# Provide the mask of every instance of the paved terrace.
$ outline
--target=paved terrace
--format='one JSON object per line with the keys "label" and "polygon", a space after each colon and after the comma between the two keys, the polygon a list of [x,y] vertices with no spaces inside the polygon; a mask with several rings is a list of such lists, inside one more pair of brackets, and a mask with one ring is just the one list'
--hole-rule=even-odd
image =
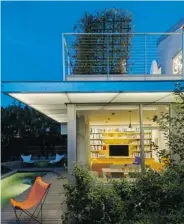
{"label": "paved terrace", "polygon": [[[56,173],[49,173],[44,176],[43,179],[45,182],[52,183],[51,187],[44,204],[43,206],[42,217],[42,223],[45,224],[52,224],[50,223],[56,224],[60,224],[62,223],[61,216],[63,213],[64,209],[66,209],[65,203],[63,204],[62,204],[65,200],[63,185],[67,183],[67,178],[66,176],[67,174],[61,171],[57,170]],[[12,224],[16,223],[15,214],[11,205],[12,204],[9,204],[3,208],[1,212],[1,223],[4,224]],[[24,200],[30,190],[30,188],[24,192],[15,199],[19,200]],[[23,214],[21,216],[21,223],[26,223],[26,222],[29,218],[29,217]],[[32,224],[37,223],[37,222],[32,220],[30,223]]]}

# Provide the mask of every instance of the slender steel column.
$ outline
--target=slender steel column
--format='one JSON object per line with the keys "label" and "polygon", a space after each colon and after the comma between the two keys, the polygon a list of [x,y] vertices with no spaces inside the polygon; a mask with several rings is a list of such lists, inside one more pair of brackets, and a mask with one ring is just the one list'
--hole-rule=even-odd
{"label": "slender steel column", "polygon": [[107,80],[109,80],[110,67],[109,66],[109,52],[108,39],[107,42]]}
{"label": "slender steel column", "polygon": [[144,37],[144,67],[145,77],[147,73],[147,34],[145,34]]}
{"label": "slender steel column", "polygon": [[64,45],[65,38],[63,33],[62,35],[62,63],[63,69],[62,67],[63,73],[63,80],[64,82],[66,78],[66,74],[64,73],[66,73],[65,68],[65,43]]}
{"label": "slender steel column", "polygon": [[140,149],[141,161],[141,170],[144,171],[145,169],[145,163],[144,148],[144,136],[143,121],[142,108],[142,104],[140,104],[139,107],[139,111],[140,127],[140,143],[141,151]]}

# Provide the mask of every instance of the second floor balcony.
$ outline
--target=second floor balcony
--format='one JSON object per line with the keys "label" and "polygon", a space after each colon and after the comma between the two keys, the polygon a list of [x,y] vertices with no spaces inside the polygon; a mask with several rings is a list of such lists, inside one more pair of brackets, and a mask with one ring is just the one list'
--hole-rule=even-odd
{"label": "second floor balcony", "polygon": [[179,80],[184,79],[184,57],[181,56],[184,54],[184,31],[181,29],[176,32],[158,33],[65,33],[62,38],[63,46],[63,76],[65,81],[86,81],[117,80],[121,81],[130,80],[175,80]]}

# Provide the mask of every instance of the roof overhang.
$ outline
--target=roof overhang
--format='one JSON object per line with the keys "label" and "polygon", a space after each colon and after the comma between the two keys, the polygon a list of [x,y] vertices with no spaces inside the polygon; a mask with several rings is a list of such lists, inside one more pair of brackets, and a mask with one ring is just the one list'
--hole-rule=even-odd
{"label": "roof overhang", "polygon": [[22,102],[39,111],[49,117],[59,122],[67,122],[67,111],[66,104],[71,104],[83,105],[77,108],[81,110],[86,110],[88,107],[90,111],[90,106],[95,105],[97,110],[102,108],[108,110],[120,104],[132,104],[145,103],[149,104],[168,103],[176,101],[173,93],[177,83],[184,87],[184,81],[163,81],[148,81],[138,82],[140,81],[132,82],[105,81],[101,82],[3,82],[2,92]]}
{"label": "roof overhang", "polygon": [[135,81],[73,81],[51,82],[53,81],[47,82],[2,82],[2,91],[5,93],[59,93],[89,93],[94,92],[99,93],[99,92],[103,93],[108,92],[106,93],[113,92],[173,92],[178,84],[184,87],[184,80],[158,80],[146,81],[148,80],[140,81]]}

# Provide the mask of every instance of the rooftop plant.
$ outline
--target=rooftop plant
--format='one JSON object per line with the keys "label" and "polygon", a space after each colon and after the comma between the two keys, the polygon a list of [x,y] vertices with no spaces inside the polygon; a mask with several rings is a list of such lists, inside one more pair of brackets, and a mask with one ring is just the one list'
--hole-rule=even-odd
{"label": "rooftop plant", "polygon": [[[85,35],[81,34],[76,36],[75,42],[73,46],[75,52],[74,57],[75,61],[74,70],[74,74],[122,74],[127,73],[128,65],[128,60],[130,56],[131,39],[132,23],[132,18],[131,13],[126,10],[120,9],[113,8],[109,9],[105,9],[101,11],[94,13],[85,12],[84,16],[78,21],[74,27],[74,31],[81,33],[85,33]],[[125,35],[122,34],[125,33]]]}

